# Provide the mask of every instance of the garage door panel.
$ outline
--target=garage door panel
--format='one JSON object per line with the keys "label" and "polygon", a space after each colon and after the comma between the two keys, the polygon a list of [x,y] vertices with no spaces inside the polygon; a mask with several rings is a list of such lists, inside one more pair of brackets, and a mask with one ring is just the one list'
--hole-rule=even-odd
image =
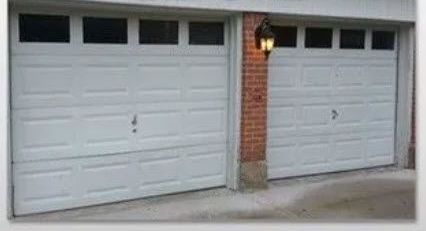
{"label": "garage door panel", "polygon": [[335,126],[344,126],[349,124],[352,125],[362,125],[361,123],[365,121],[367,117],[365,111],[366,113],[366,106],[364,102],[349,102],[351,103],[346,102],[348,103],[343,103],[339,104],[339,107],[335,107],[339,114],[338,117],[335,121]]}
{"label": "garage door panel", "polygon": [[366,83],[366,78],[364,72],[364,65],[338,65],[337,68],[337,75],[336,82],[337,88],[341,89],[348,88],[352,88],[363,87]]}
{"label": "garage door panel", "polygon": [[367,154],[368,158],[382,157],[391,155],[393,151],[393,145],[394,147],[393,141],[393,137],[389,136],[380,136],[378,137],[369,137],[367,141]]}
{"label": "garage door panel", "polygon": [[295,106],[289,106],[291,105],[287,106],[269,106],[268,108],[269,112],[268,115],[268,119],[269,123],[273,129],[282,128],[287,128],[292,127],[295,125],[297,116]]}
{"label": "garage door panel", "polygon": [[268,90],[272,90],[276,88],[280,89],[285,88],[290,88],[295,87],[296,83],[296,81],[301,75],[300,69],[298,65],[291,65],[279,63],[276,64],[271,64],[268,68],[268,72],[270,73],[270,77],[272,77],[268,80],[271,81],[275,84],[269,88],[268,89]]}
{"label": "garage door panel", "polygon": [[111,64],[100,62],[98,64],[86,65],[81,68],[79,77],[81,89],[81,97],[85,100],[92,100],[92,101],[101,99],[106,100],[108,99],[117,102],[124,102],[129,101],[130,92],[129,77],[129,67],[125,64]]}
{"label": "garage door panel", "polygon": [[188,169],[187,167],[194,166],[196,168],[189,168],[188,174],[188,179],[193,180],[209,178],[214,177],[223,177],[223,173],[224,169],[223,170],[224,156],[224,150],[221,150],[221,152],[215,153],[214,152],[210,153],[194,154],[189,156],[187,164],[185,169]]}
{"label": "garage door panel", "polygon": [[390,101],[371,101],[367,103],[367,108],[369,119],[369,121],[375,122],[378,121],[389,120],[393,120],[394,116],[394,108],[395,106],[394,102]]}
{"label": "garage door panel", "polygon": [[74,132],[76,116],[72,109],[42,109],[38,110],[23,110],[15,111],[12,125],[14,129],[13,136],[13,161],[31,160],[51,158],[58,158],[73,155],[74,148],[73,145],[77,139]]}
{"label": "garage door panel", "polygon": [[296,163],[297,165],[298,148],[296,147],[296,143],[285,143],[287,144],[271,145],[268,148],[268,167],[271,171],[275,171],[279,169],[293,167]]}
{"label": "garage door panel", "polygon": [[331,118],[330,113],[331,109],[330,105],[324,104],[306,104],[301,106],[301,117],[298,118],[302,121],[301,122],[300,124],[301,128],[308,128],[326,126],[331,126]]}
{"label": "garage door panel", "polygon": [[320,66],[318,65],[307,66],[306,64],[301,68],[303,68],[303,72],[301,81],[301,85],[302,87],[315,88],[326,87],[330,87],[331,83],[332,75],[332,66],[324,65]]}
{"label": "garage door panel", "polygon": [[227,67],[226,63],[221,62],[201,63],[195,63],[188,65],[184,75],[187,79],[186,83],[188,83],[187,87],[188,89],[186,97],[191,100],[199,101],[202,100],[225,100],[228,98],[227,91]]}
{"label": "garage door panel", "polygon": [[391,86],[394,84],[395,78],[395,64],[389,64],[387,65],[371,65],[366,69],[366,73],[368,80],[368,84],[372,86]]}
{"label": "garage door panel", "polygon": [[[144,159],[139,161],[140,175],[142,179],[138,187],[142,188],[147,187],[151,187],[155,185],[159,186],[167,184],[182,184],[180,177],[179,171],[182,167],[182,163],[180,159],[179,154],[172,151],[161,151],[156,153],[156,156],[150,159]],[[169,155],[164,155],[162,152],[163,152]]]}
{"label": "garage door panel", "polygon": [[135,134],[138,139],[162,138],[169,138],[181,135],[183,129],[181,128],[184,115],[184,111],[178,107],[168,107],[165,105],[158,104],[158,108],[153,108],[149,110],[147,108],[143,108],[143,105],[137,106],[139,107],[136,114],[138,117],[138,126],[135,126],[140,130]]}
{"label": "garage door panel", "polygon": [[87,107],[81,108],[81,118],[77,123],[80,125],[75,130],[76,135],[80,137],[82,145],[81,155],[97,155],[129,151],[135,150],[133,149],[132,144],[133,137],[131,132],[132,128],[131,124],[132,118],[132,111],[130,106],[110,106],[101,108],[95,107]]}
{"label": "garage door panel", "polygon": [[164,63],[159,61],[155,62],[141,63],[137,63],[137,71],[132,81],[135,85],[136,91],[136,102],[150,102],[173,101],[177,101],[183,97],[182,83],[183,79],[182,75],[183,73],[181,65],[177,58],[174,58],[174,60],[165,62]]}
{"label": "garage door panel", "polygon": [[[74,158],[67,161],[56,160],[14,164],[15,192],[15,213],[22,214],[78,207],[88,205],[148,196],[224,185],[225,176],[224,168],[225,154],[225,149],[222,143],[216,145],[206,145],[197,147],[177,148],[166,150],[159,150],[127,153],[129,154]],[[196,162],[197,168],[193,167]]]}
{"label": "garage door panel", "polygon": [[336,139],[335,144],[335,149],[334,160],[339,162],[346,161],[351,161],[358,160],[363,161],[365,153],[364,146],[365,148],[365,141],[362,137],[355,137],[343,139],[341,138]]}
{"label": "garage door panel", "polygon": [[305,166],[314,165],[326,164],[328,161],[329,157],[326,155],[330,153],[330,151],[329,140],[325,139],[315,142],[303,142],[299,145],[301,145],[299,152],[299,158],[301,158],[300,163]]}
{"label": "garage door panel", "polygon": [[[32,163],[14,164],[13,168],[14,174],[15,192],[14,197],[14,210],[17,214],[22,213],[28,210],[35,211],[42,211],[46,205],[69,203],[73,197],[73,185],[69,182],[73,182],[74,174],[74,170],[71,163],[45,162],[36,162],[36,164]],[[54,189],[50,185],[55,185]]]}
{"label": "garage door panel", "polygon": [[81,183],[84,189],[83,195],[86,197],[98,198],[107,197],[113,195],[128,194],[132,188],[127,179],[129,177],[127,168],[130,168],[130,162],[125,158],[122,160],[117,161],[105,160],[100,160],[95,163],[83,164],[82,167],[81,174],[85,176]]}
{"label": "garage door panel", "polygon": [[12,62],[16,64],[12,66],[12,73],[14,77],[12,80],[12,108],[23,108],[38,105],[51,105],[58,101],[69,102],[73,102],[75,95],[74,88],[73,88],[75,79],[74,70],[71,64],[63,60],[55,61],[46,60],[45,62],[36,62],[39,58],[35,56],[27,57],[18,57],[13,58]]}

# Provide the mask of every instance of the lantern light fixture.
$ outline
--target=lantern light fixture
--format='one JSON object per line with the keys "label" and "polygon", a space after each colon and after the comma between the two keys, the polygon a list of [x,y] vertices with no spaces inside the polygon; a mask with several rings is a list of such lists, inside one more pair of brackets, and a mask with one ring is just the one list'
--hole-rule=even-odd
{"label": "lantern light fixture", "polygon": [[272,28],[268,18],[264,18],[261,23],[256,29],[255,34],[256,43],[256,47],[264,52],[267,58],[272,50],[274,46],[275,39],[275,35],[272,31]]}

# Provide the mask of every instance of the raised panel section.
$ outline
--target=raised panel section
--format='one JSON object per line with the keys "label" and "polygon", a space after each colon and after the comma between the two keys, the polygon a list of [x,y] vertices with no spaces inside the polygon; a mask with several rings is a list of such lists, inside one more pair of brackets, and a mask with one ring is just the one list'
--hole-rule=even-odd
{"label": "raised panel section", "polygon": [[331,112],[330,114],[331,108],[327,105],[315,104],[317,105],[303,105],[302,110],[302,117],[300,118],[302,122],[302,126],[304,127],[321,126],[326,126],[330,124]]}
{"label": "raised panel section", "polygon": [[160,187],[164,185],[175,184],[180,184],[179,174],[179,170],[181,166],[179,155],[174,151],[161,151],[158,153],[156,153],[156,156],[151,156],[151,158],[146,158],[139,160],[140,176],[141,178],[139,186],[141,188]]}
{"label": "raised panel section", "polygon": [[316,66],[314,65],[310,66],[306,66],[306,64],[303,68],[302,85],[304,87],[330,87],[331,83],[332,72],[332,68],[328,66]]}
{"label": "raised panel section", "polygon": [[81,139],[82,145],[82,154],[104,154],[131,151],[135,148],[132,147],[133,140],[131,123],[132,117],[132,107],[128,106],[107,106],[100,108],[82,108],[80,121],[75,121],[79,126],[75,131]]}
{"label": "raised panel section", "polygon": [[364,143],[362,138],[353,138],[351,139],[338,139],[336,140],[335,149],[335,160],[338,161],[350,161],[362,159],[364,156],[364,147],[365,143]]}
{"label": "raised panel section", "polygon": [[129,177],[127,168],[130,168],[130,163],[125,157],[121,160],[101,159],[94,163],[82,164],[82,170],[81,174],[85,176],[85,178],[80,180],[82,180],[82,186],[84,195],[89,198],[94,198],[107,197],[112,195],[115,196],[128,193],[131,191],[130,186],[128,178]]}
{"label": "raised panel section", "polygon": [[83,67],[81,76],[79,78],[81,81],[82,98],[87,98],[102,97],[106,98],[121,97],[127,97],[130,95],[129,76],[128,66],[117,66],[105,63],[106,64],[88,65]]}
{"label": "raised panel section", "polygon": [[299,154],[299,158],[301,158],[301,164],[305,166],[308,165],[319,165],[326,164],[329,158],[330,153],[330,149],[329,142],[327,139],[322,139],[322,141],[302,143],[303,147],[300,147]]}
{"label": "raised panel section", "polygon": [[271,129],[274,129],[291,127],[295,126],[296,120],[297,119],[296,114],[296,110],[294,106],[272,106],[268,108],[269,111],[268,116],[269,124],[271,125]]}
{"label": "raised panel section", "polygon": [[227,73],[227,67],[226,63],[198,63],[193,61],[193,63],[187,66],[187,69],[184,76],[188,79],[184,82],[188,83],[188,93],[187,97],[193,100],[198,100],[227,99]]}
{"label": "raised panel section", "polygon": [[377,157],[390,156],[393,154],[393,145],[394,147],[393,138],[391,137],[386,137],[380,136],[382,137],[372,137],[368,138],[367,145],[367,154],[368,158],[373,158]]}
{"label": "raised panel section", "polygon": [[395,80],[395,67],[394,65],[391,65],[387,66],[371,66],[367,69],[367,73],[368,83],[373,86],[392,86]]}
{"label": "raised panel section", "polygon": [[39,109],[41,110],[25,111],[21,111],[15,112],[12,125],[13,131],[13,161],[52,158],[59,158],[75,154],[74,144],[77,138],[74,133],[75,115],[72,109]]}
{"label": "raised panel section", "polygon": [[11,80],[12,90],[12,107],[29,107],[37,103],[40,104],[56,101],[71,101],[75,97],[73,88],[75,80],[75,74],[71,64],[59,61],[53,62],[32,62],[29,60],[37,59],[37,57],[29,57],[29,59],[13,59],[14,64],[11,69],[13,77]]}
{"label": "raised panel section", "polygon": [[275,88],[286,88],[295,87],[296,81],[296,79],[300,76],[300,72],[297,66],[290,65],[276,64],[271,64],[268,69],[269,75],[271,78],[268,80],[274,84],[269,84],[271,91]]}
{"label": "raised panel section", "polygon": [[133,76],[136,90],[136,95],[138,100],[143,101],[153,102],[164,101],[175,101],[181,99],[182,95],[181,90],[182,81],[184,81],[182,74],[181,68],[179,62],[175,61],[167,61],[169,62],[146,63],[142,63],[137,65],[137,71],[135,76]]}
{"label": "raised panel section", "polygon": [[363,86],[365,82],[365,78],[364,74],[363,67],[362,65],[357,66],[345,65],[339,65],[337,69],[337,77],[336,81],[339,88],[356,87],[361,87]]}
{"label": "raised panel section", "polygon": [[387,101],[381,102],[374,102],[374,101],[368,103],[368,115],[371,122],[375,122],[387,120],[393,120],[394,116],[395,104],[392,102]]}
{"label": "raised panel section", "polygon": [[337,126],[352,125],[359,125],[365,120],[366,116],[365,112],[366,110],[365,104],[362,102],[352,102],[350,103],[341,103],[337,109],[337,110],[339,114],[337,120],[335,121],[336,125]]}

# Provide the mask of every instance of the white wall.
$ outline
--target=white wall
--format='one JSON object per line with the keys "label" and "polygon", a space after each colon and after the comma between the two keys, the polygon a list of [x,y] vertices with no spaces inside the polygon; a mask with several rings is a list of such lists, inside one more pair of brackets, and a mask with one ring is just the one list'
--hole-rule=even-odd
{"label": "white wall", "polygon": [[[379,19],[397,21],[414,22],[416,17],[415,8],[415,0],[56,0],[55,2],[60,2],[113,3],[150,6],[161,7],[169,7],[218,10],[241,11],[250,11],[274,13],[280,14],[309,15],[356,18],[365,19]],[[14,2],[35,2],[32,0],[8,0]],[[39,0],[36,2],[49,1],[54,0]]]}

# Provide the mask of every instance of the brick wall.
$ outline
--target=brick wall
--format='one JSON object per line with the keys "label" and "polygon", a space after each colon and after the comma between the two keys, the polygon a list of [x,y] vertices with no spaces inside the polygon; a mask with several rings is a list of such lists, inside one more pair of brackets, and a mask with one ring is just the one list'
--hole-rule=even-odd
{"label": "brick wall", "polygon": [[245,13],[243,17],[243,36],[242,83],[242,108],[241,131],[241,162],[265,160],[266,136],[267,86],[267,61],[263,52],[256,48],[255,43],[254,31],[265,16],[263,14],[249,13]]}
{"label": "brick wall", "polygon": [[244,13],[243,18],[243,37],[242,80],[242,101],[241,134],[241,142],[240,146],[242,167],[241,172],[242,181],[250,181],[251,186],[256,185],[262,185],[264,180],[266,183],[266,163],[264,163],[266,156],[266,135],[267,101],[267,61],[263,52],[256,48],[255,37],[255,30],[265,17],[265,15],[260,13]]}

